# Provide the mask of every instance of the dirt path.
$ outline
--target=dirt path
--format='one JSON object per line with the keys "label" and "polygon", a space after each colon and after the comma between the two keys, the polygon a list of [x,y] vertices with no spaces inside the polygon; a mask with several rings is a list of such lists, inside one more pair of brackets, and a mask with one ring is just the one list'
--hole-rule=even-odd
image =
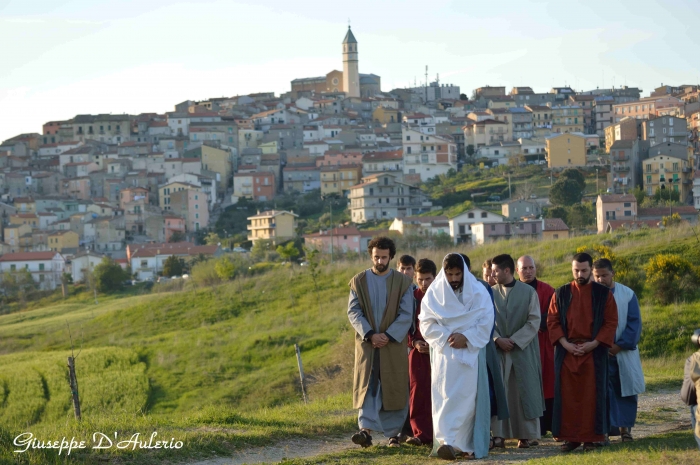
{"label": "dirt path", "polygon": [[[233,465],[271,463],[277,463],[285,459],[311,457],[340,452],[357,447],[350,443],[347,437],[328,437],[316,439],[292,439],[279,442],[271,446],[247,449],[237,452],[231,456],[195,462],[188,465]],[[688,409],[681,401],[676,391],[648,393],[640,396],[637,425],[632,431],[634,438],[643,438],[648,436],[681,429],[690,429],[690,418]],[[559,454],[559,444],[550,438],[545,438],[540,441],[540,446],[528,449],[516,449],[517,441],[507,441],[507,449],[496,450],[481,462],[497,462],[511,464],[520,463],[533,459]],[[378,445],[385,445],[386,441],[380,441]],[[611,438],[614,443],[620,438]]]}

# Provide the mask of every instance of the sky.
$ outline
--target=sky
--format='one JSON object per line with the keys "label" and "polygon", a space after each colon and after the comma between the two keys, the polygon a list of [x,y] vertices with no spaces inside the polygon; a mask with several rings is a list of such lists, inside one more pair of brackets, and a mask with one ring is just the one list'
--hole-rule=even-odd
{"label": "sky", "polygon": [[429,80],[458,85],[465,94],[480,86],[529,86],[539,93],[566,84],[579,91],[625,85],[641,87],[645,95],[662,84],[697,84],[700,80],[700,3],[696,0],[501,0],[497,2],[466,0],[350,0],[345,2],[270,0],[202,0],[192,1],[162,0],[0,0],[0,141],[21,133],[40,132],[43,122],[73,118],[76,114],[166,112],[182,101],[274,91],[278,95],[289,90],[291,79],[323,75],[334,69],[342,70],[342,42],[349,23],[358,42],[360,72],[381,75],[383,91],[425,82],[425,66],[429,67]]}

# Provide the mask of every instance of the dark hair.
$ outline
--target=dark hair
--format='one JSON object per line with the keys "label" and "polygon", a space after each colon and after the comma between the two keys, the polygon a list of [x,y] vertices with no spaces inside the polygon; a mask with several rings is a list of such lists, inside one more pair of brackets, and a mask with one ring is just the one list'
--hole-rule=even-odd
{"label": "dark hair", "polygon": [[578,253],[574,255],[573,260],[574,261],[581,263],[586,262],[588,262],[589,266],[593,267],[593,261],[591,256],[587,253]]}
{"label": "dark hair", "polygon": [[460,253],[459,255],[463,258],[465,263],[468,270],[471,270],[471,263],[469,258],[466,254]]}
{"label": "dark hair", "polygon": [[416,273],[430,273],[434,276],[438,275],[437,274],[437,269],[436,265],[432,260],[424,258],[419,260],[415,269]]}
{"label": "dark hair", "polygon": [[416,264],[416,259],[409,255],[403,255],[398,259],[398,263],[405,266],[409,266],[409,265],[415,268]]}
{"label": "dark hair", "polygon": [[374,248],[385,250],[389,250],[390,259],[393,259],[396,253],[396,248],[393,240],[385,236],[376,236],[369,242],[368,247],[368,251],[370,255],[371,255]]}
{"label": "dark hair", "polygon": [[487,268],[491,269],[492,264],[492,260],[490,259],[488,259],[484,261],[482,265],[482,270],[483,268]]}
{"label": "dark hair", "polygon": [[443,263],[443,269],[446,270],[457,268],[463,271],[464,261],[461,255],[457,253],[450,253],[444,258]]}
{"label": "dark hair", "polygon": [[593,268],[596,269],[606,269],[610,271],[611,272],[613,272],[613,268],[612,263],[609,259],[603,258],[596,260],[593,264]]}
{"label": "dark hair", "polygon": [[515,268],[515,264],[513,258],[508,254],[501,254],[493,257],[492,261],[492,265],[496,265],[498,268],[503,269],[508,268],[513,275]]}

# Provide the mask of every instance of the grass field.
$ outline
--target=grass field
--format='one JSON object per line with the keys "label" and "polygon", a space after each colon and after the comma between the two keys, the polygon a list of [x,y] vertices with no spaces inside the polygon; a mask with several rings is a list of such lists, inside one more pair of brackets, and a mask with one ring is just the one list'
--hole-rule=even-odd
{"label": "grass field", "polygon": [[[367,260],[322,265],[317,294],[307,268],[281,268],[262,275],[211,288],[101,299],[97,306],[84,294],[65,301],[50,301],[47,306],[0,316],[0,423],[7,438],[26,430],[47,438],[67,436],[88,437],[95,431],[118,431],[120,437],[138,432],[178,438],[186,443],[182,451],[133,452],[112,450],[101,453],[121,456],[130,463],[160,463],[167,458],[204,457],[293,435],[312,436],[350,431],[355,423],[349,400],[352,364],[352,337],[346,317],[348,281],[354,273],[368,266]],[[691,229],[633,233],[625,236],[581,237],[550,242],[508,241],[476,248],[459,248],[470,256],[476,269],[484,259],[499,253],[532,254],[540,264],[542,279],[557,287],[570,279],[570,260],[577,247],[605,241],[619,255],[639,267],[655,253],[679,251],[697,263],[700,250]],[[689,335],[700,322],[700,304],[691,302],[659,307],[650,302],[646,289],[641,297],[644,326],[641,347],[649,390],[678,389],[684,360],[690,350]],[[76,352],[82,349],[76,364],[84,415],[82,424],[73,420],[65,367],[70,351],[67,323],[71,329]],[[293,344],[300,344],[309,384],[310,405],[302,405]],[[441,261],[443,251],[423,251],[417,255]],[[85,463],[95,460],[96,452],[78,454]],[[36,464],[56,455],[37,453]],[[0,457],[11,457],[4,439]],[[361,460],[347,456],[341,460]]]}

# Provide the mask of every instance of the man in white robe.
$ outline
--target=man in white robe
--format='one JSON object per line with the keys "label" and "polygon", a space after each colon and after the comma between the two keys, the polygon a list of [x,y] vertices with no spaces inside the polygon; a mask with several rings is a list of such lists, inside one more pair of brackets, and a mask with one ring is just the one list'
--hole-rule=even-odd
{"label": "man in white robe", "polygon": [[[420,330],[431,351],[431,393],[434,434],[438,457],[454,460],[459,455],[472,456],[475,451],[475,423],[477,416],[477,388],[479,384],[479,364],[480,352],[489,342],[494,320],[494,310],[488,292],[469,271],[463,259],[459,254],[453,253],[445,257],[441,271],[423,298],[420,318]],[[484,396],[488,400],[488,391]]]}

